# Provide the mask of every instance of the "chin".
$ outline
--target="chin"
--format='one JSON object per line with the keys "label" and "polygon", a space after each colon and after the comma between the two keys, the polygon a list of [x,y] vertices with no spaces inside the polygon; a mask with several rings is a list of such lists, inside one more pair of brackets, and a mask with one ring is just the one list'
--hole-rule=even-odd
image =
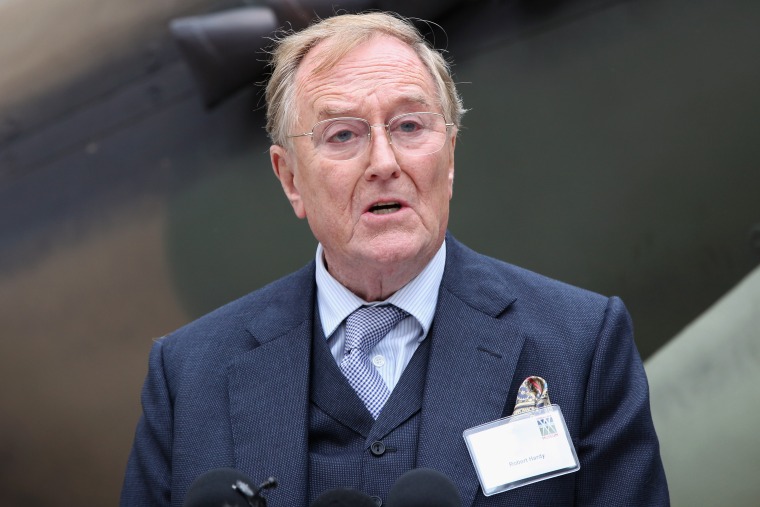
{"label": "chin", "polygon": [[437,250],[438,245],[433,243],[432,238],[421,238],[415,235],[411,237],[407,234],[383,236],[375,237],[369,243],[363,252],[365,256],[371,258],[374,262],[384,265],[399,265],[407,263],[424,262],[428,261],[427,257],[432,257]]}

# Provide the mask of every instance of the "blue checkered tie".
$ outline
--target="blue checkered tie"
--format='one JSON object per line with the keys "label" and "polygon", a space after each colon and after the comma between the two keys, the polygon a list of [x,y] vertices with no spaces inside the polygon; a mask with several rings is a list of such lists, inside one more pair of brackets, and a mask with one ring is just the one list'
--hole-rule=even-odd
{"label": "blue checkered tie", "polygon": [[370,362],[369,353],[388,333],[394,326],[407,316],[406,312],[391,305],[361,307],[347,317],[345,328],[345,345],[344,356],[340,364],[340,368],[354,390],[362,400],[372,416],[376,419],[390,395],[390,391],[379,373]]}

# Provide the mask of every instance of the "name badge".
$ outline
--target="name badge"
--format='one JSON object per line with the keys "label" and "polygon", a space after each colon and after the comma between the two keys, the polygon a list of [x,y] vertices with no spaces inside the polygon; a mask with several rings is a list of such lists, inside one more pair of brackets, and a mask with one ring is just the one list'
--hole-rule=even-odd
{"label": "name badge", "polygon": [[579,470],[580,465],[560,408],[555,404],[531,412],[504,418],[465,430],[463,434],[484,495],[489,496],[529,484]]}

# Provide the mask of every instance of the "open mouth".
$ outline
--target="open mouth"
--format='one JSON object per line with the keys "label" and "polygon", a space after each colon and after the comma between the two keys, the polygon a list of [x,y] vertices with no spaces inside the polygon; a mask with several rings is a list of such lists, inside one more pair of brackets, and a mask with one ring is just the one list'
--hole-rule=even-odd
{"label": "open mouth", "polygon": [[395,212],[401,209],[400,203],[396,202],[389,202],[385,203],[379,203],[374,205],[370,207],[368,211],[372,213],[377,215],[388,214]]}

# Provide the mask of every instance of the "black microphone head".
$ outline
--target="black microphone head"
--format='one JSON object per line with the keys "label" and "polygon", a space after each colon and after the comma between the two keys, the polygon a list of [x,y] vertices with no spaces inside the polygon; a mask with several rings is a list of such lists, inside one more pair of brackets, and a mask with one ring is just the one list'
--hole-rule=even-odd
{"label": "black microphone head", "polygon": [[433,469],[419,468],[405,473],[397,480],[391,488],[386,503],[388,507],[462,507],[461,499],[458,489],[447,476]]}
{"label": "black microphone head", "polygon": [[219,468],[208,471],[196,478],[191,485],[185,498],[184,507],[250,507],[245,495],[232,486],[246,488],[250,491],[256,490],[254,484],[244,473],[232,468]]}
{"label": "black microphone head", "polygon": [[311,507],[376,507],[377,505],[372,498],[358,491],[351,489],[337,489],[324,492],[311,504]]}

